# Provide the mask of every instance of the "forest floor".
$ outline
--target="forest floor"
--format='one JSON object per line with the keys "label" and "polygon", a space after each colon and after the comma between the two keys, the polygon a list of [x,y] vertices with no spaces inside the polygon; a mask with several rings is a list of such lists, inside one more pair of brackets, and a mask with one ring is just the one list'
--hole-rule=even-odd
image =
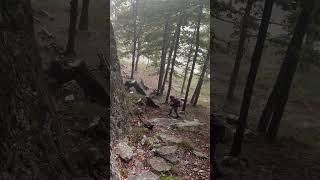
{"label": "forest floor", "polygon": [[[138,109],[143,109],[143,115],[133,115],[131,124],[132,128],[127,135],[122,138],[118,142],[114,144],[115,153],[117,153],[117,143],[126,143],[133,152],[133,157],[129,162],[125,162],[119,156],[118,160],[121,165],[121,171],[123,178],[134,179],[140,179],[148,177],[157,179],[157,175],[161,179],[209,179],[210,170],[209,159],[209,107],[187,107],[188,110],[177,119],[168,116],[169,108],[167,104],[162,103],[164,100],[160,97],[152,98],[159,104],[160,108],[145,107],[136,104],[142,96],[135,93],[131,93],[129,98],[131,103],[131,111],[134,112]],[[143,71],[140,73],[136,73],[135,77],[139,82],[142,78],[145,85],[150,88],[148,93],[151,93],[156,87],[156,82],[157,74],[153,72],[146,73]],[[122,64],[122,69],[123,77],[130,73],[130,65]],[[155,126],[151,130],[145,127],[143,122],[147,122]]]}
{"label": "forest floor", "polygon": [[[225,173],[230,175],[222,179],[232,179],[232,171],[234,179],[245,180],[281,180],[285,179],[298,180],[305,179],[316,180],[320,179],[320,153],[319,148],[320,128],[320,123],[318,120],[320,116],[318,109],[320,104],[317,100],[319,94],[314,93],[313,98],[308,98],[307,93],[300,93],[305,92],[316,91],[317,86],[313,87],[305,84],[313,83],[311,73],[302,73],[298,72],[294,84],[279,131],[278,141],[273,144],[265,144],[263,138],[259,134],[255,132],[256,126],[273,84],[275,76],[277,75],[277,68],[278,64],[267,62],[264,58],[259,73],[250,108],[248,123],[248,127],[254,135],[250,137],[245,138],[239,164],[230,169],[225,167]],[[213,73],[215,110],[219,114],[232,114],[237,116],[239,112],[246,75],[248,71],[248,62],[244,60],[240,74],[238,86],[235,93],[235,99],[231,102],[226,102],[225,99],[233,61],[229,60],[224,56],[219,56],[215,58]],[[218,146],[218,158],[220,162],[230,151],[231,140],[228,144]]]}

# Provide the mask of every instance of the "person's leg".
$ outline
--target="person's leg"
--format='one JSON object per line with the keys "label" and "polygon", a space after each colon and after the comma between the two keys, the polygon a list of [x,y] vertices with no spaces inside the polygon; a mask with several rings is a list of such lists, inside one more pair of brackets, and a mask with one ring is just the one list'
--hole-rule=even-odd
{"label": "person's leg", "polygon": [[174,107],[170,107],[170,111],[168,115],[170,116],[172,112],[173,108]]}
{"label": "person's leg", "polygon": [[178,110],[177,106],[176,108],[175,106],[174,111],[175,112],[177,119],[179,117]]}

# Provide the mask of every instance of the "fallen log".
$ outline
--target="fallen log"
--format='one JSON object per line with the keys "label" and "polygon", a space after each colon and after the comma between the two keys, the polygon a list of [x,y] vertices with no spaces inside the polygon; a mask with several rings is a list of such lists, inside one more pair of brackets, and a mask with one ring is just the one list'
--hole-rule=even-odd
{"label": "fallen log", "polygon": [[130,80],[126,81],[124,85],[125,85],[128,91],[131,87],[135,88],[135,89],[137,92],[138,93],[145,96],[147,95],[146,93],[139,83],[136,82],[138,81],[133,80]]}
{"label": "fallen log", "polygon": [[85,62],[81,60],[77,60],[71,63],[63,61],[55,61],[51,62],[47,71],[48,76],[57,80],[59,84],[63,84],[71,80],[76,80],[84,91],[85,96],[90,98],[94,102],[106,106],[110,104],[110,92],[109,88],[104,80],[103,74],[99,72],[91,72]]}

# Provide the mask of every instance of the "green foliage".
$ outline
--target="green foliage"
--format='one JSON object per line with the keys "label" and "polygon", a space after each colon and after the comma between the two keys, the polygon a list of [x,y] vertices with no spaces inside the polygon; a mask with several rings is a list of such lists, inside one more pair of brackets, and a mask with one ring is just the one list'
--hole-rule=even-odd
{"label": "green foliage", "polygon": [[168,175],[164,173],[161,173],[160,178],[160,180],[175,180],[175,179],[172,175]]}
{"label": "green foliage", "polygon": [[183,149],[187,151],[192,152],[195,148],[194,144],[190,141],[183,140],[185,141],[180,141],[182,142],[178,143],[179,146],[183,148]]}

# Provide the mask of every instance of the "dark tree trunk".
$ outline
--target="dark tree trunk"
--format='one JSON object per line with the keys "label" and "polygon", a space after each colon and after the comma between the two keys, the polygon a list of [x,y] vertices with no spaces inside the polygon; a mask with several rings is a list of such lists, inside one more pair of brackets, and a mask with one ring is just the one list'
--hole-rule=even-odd
{"label": "dark tree trunk", "polygon": [[295,28],[293,36],[287,50],[286,55],[281,68],[280,72],[278,76],[278,84],[275,85],[275,95],[273,100],[278,102],[273,105],[275,106],[273,114],[265,137],[267,142],[274,142],[276,138],[278,131],[280,123],[288,98],[290,91],[291,86],[297,67],[299,59],[299,55],[303,42],[304,37],[311,20],[311,16],[314,2],[315,1],[312,0],[305,2],[305,3]]}
{"label": "dark tree trunk", "polygon": [[202,16],[202,12],[204,0],[200,0],[199,12],[198,15],[196,35],[196,47],[193,61],[189,78],[187,86],[186,92],[182,109],[182,111],[185,111],[187,102],[188,100],[188,96],[192,80],[195,66],[198,54],[200,43],[200,27]]}
{"label": "dark tree trunk", "polygon": [[234,136],[234,140],[232,146],[230,154],[232,156],[238,156],[241,152],[241,148],[245,129],[247,125],[247,118],[252,96],[253,89],[255,82],[257,73],[260,63],[262,54],[264,47],[264,43],[266,38],[269,25],[270,17],[271,17],[274,0],[267,0],[269,1],[265,1],[265,7],[264,5],[263,15],[260,26],[256,44],[251,60],[251,64],[250,69],[247,80],[246,85],[244,92],[243,97],[239,119],[240,124],[239,125]]}
{"label": "dark tree trunk", "polygon": [[88,13],[89,9],[90,0],[83,0],[82,3],[82,7],[80,19],[79,25],[79,29],[82,30],[88,30],[88,25],[89,17]]}
{"label": "dark tree trunk", "polygon": [[203,83],[205,75],[206,74],[209,62],[209,54],[208,52],[207,58],[202,69],[201,75],[200,76],[195,90],[191,100],[192,105],[195,106],[197,105],[198,99],[200,95],[201,90]]}
{"label": "dark tree trunk", "polygon": [[138,72],[138,68],[140,56],[141,55],[140,52],[141,44],[140,37],[138,40],[137,53],[135,65],[135,71]]}
{"label": "dark tree trunk", "polygon": [[0,4],[1,14],[0,24],[5,26],[8,29],[0,31],[0,107],[0,157],[1,161],[0,170],[0,179],[46,179],[50,180],[59,179],[71,179],[67,172],[63,162],[63,158],[60,146],[61,142],[59,137],[61,128],[55,115],[55,109],[48,93],[47,87],[43,80],[44,76],[42,70],[40,57],[34,35],[33,18],[30,1],[26,0],[17,0],[12,3],[12,0],[2,0]]}
{"label": "dark tree trunk", "polygon": [[171,60],[174,49],[175,41],[175,37],[174,35],[172,42],[171,41],[171,46],[169,51],[169,55],[168,57],[166,71],[164,76],[163,83],[161,88],[160,95],[163,95],[164,89],[165,91],[165,86],[167,79],[170,69]]}
{"label": "dark tree trunk", "polygon": [[227,100],[232,100],[233,96],[234,96],[234,92],[236,85],[237,80],[242,58],[243,58],[244,53],[245,49],[245,45],[247,34],[249,22],[248,22],[250,15],[251,10],[255,0],[248,0],[247,3],[244,16],[243,15],[241,27],[240,38],[237,53],[234,66],[229,85],[229,88],[227,94]]}
{"label": "dark tree trunk", "polygon": [[162,54],[161,56],[160,69],[159,76],[157,92],[159,96],[160,95],[161,87],[163,83],[163,80],[165,68],[165,63],[167,51],[167,46],[166,48],[167,42],[167,38],[169,23],[169,18],[168,15],[166,18],[166,22],[164,27],[163,36]]}
{"label": "dark tree trunk", "polygon": [[263,133],[265,132],[269,124],[270,119],[272,116],[273,111],[274,107],[274,105],[272,101],[274,101],[275,91],[273,90],[269,98],[268,99],[267,104],[266,104],[262,114],[259,121],[258,126],[257,128],[258,132]]}
{"label": "dark tree trunk", "polygon": [[75,55],[75,44],[76,30],[77,21],[78,11],[78,0],[71,0],[70,5],[70,12],[69,29],[68,40],[66,49],[65,53],[71,55]]}
{"label": "dark tree trunk", "polygon": [[175,45],[173,57],[171,61],[171,69],[169,79],[169,81],[167,93],[166,100],[165,102],[167,103],[169,99],[170,93],[171,93],[172,81],[174,70],[176,59],[177,53],[179,46],[180,35],[181,29],[181,25],[184,18],[184,14],[181,14],[180,17],[179,22],[178,22],[175,36],[176,40],[175,38]]}
{"label": "dark tree trunk", "polygon": [[[192,57],[193,47],[193,41],[192,41],[190,46],[189,55],[188,53],[188,58],[184,74],[184,77],[182,86],[181,91],[181,96],[184,92],[185,83],[186,81],[189,68],[189,65]],[[192,38],[195,36],[196,30],[195,30],[193,35]]]}
{"label": "dark tree trunk", "polygon": [[131,79],[134,79],[135,62],[137,41],[137,20],[138,10],[138,6],[139,0],[135,0],[135,3],[133,3],[134,24],[133,26],[134,30],[133,41],[132,58],[132,64],[131,75]]}

